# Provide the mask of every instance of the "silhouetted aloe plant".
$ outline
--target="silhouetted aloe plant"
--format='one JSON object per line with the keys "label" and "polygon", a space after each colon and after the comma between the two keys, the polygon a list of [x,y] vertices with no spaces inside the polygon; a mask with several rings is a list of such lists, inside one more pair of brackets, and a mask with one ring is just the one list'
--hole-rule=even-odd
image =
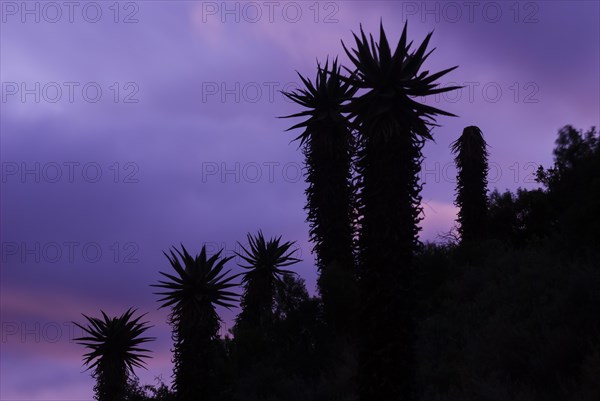
{"label": "silhouetted aloe plant", "polygon": [[144,315],[132,319],[135,310],[130,309],[118,317],[110,317],[101,310],[102,318],[89,317],[83,314],[88,323],[87,327],[75,322],[72,322],[89,335],[73,339],[78,343],[91,350],[84,355],[84,364],[88,366],[88,370],[93,369],[92,375],[96,379],[95,392],[95,398],[100,401],[109,401],[122,400],[126,395],[127,382],[130,374],[134,374],[133,367],[144,367],[143,358],[150,357],[143,353],[151,351],[138,347],[144,343],[155,339],[151,337],[141,337],[149,327],[146,322],[138,322]]}
{"label": "silhouetted aloe plant", "polygon": [[436,125],[434,117],[438,115],[454,116],[450,113],[416,102],[412,97],[432,95],[452,90],[458,87],[439,88],[435,81],[457,67],[450,68],[434,74],[418,71],[431,53],[425,53],[432,34],[428,34],[419,48],[412,52],[406,39],[406,23],[399,42],[393,54],[381,24],[379,43],[375,43],[372,36],[368,39],[361,28],[361,38],[355,35],[356,49],[349,51],[344,44],[344,49],[356,70],[350,78],[340,78],[365,92],[351,100],[346,110],[359,132],[359,149],[357,161],[357,171],[361,177],[359,198],[361,235],[359,241],[362,314],[360,325],[362,343],[360,352],[359,377],[360,396],[362,400],[414,400],[413,381],[415,366],[413,351],[412,258],[417,245],[421,208],[420,185],[418,179],[424,141],[432,138],[429,128]]}
{"label": "silhouetted aloe plant", "polygon": [[239,244],[243,252],[237,253],[248,265],[239,265],[247,270],[242,273],[242,283],[244,288],[241,303],[242,310],[237,320],[241,324],[247,324],[259,328],[263,328],[272,321],[275,292],[277,284],[282,282],[282,277],[286,274],[293,274],[292,271],[281,269],[299,262],[301,260],[291,256],[295,250],[290,250],[294,242],[280,243],[281,236],[266,241],[262,232],[260,230],[256,236],[247,233],[249,249]]}
{"label": "silhouetted aloe plant", "polygon": [[[310,79],[298,74],[305,87],[292,93],[283,93],[287,97],[308,110],[284,117],[308,117],[308,119],[287,129],[304,128],[304,132],[294,140],[299,140],[305,157],[306,180],[309,185],[306,190],[307,202],[305,208],[308,213],[307,221],[310,225],[310,234],[317,260],[317,265],[321,273],[319,285],[330,323],[334,320],[347,329],[350,311],[343,307],[349,303],[339,293],[341,287],[346,288],[351,287],[355,275],[353,242],[354,232],[354,193],[351,181],[351,166],[354,149],[354,140],[348,121],[342,113],[342,104],[351,98],[357,89],[340,79],[340,67],[335,59],[330,69],[327,61],[323,69],[319,66],[314,85]],[[347,278],[345,283],[336,283],[342,275]]]}
{"label": "silhouetted aloe plant", "polygon": [[484,238],[487,215],[487,186],[488,158],[487,144],[480,129],[474,125],[464,128],[462,135],[455,141],[451,145],[452,152],[456,155],[455,160],[457,171],[457,191],[455,204],[459,209],[458,213],[459,231],[463,242]]}
{"label": "silhouetted aloe plant", "polygon": [[160,308],[171,307],[169,322],[173,328],[174,352],[174,387],[178,400],[209,400],[215,391],[215,343],[220,325],[220,319],[216,311],[216,305],[231,308],[238,295],[228,290],[238,284],[230,283],[237,276],[228,276],[230,270],[224,271],[225,263],[233,257],[220,258],[221,251],[209,258],[203,245],[200,255],[192,257],[182,245],[182,252],[174,248],[177,255],[171,249],[170,254],[165,254],[177,275],[159,272],[170,281],[160,281],[152,286],[168,290],[157,294],[165,296],[158,301],[163,303]]}

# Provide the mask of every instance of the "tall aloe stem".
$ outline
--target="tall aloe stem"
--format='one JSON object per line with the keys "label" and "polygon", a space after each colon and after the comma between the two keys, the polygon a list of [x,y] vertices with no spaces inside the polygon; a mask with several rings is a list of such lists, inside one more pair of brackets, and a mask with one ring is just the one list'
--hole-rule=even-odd
{"label": "tall aloe stem", "polygon": [[449,91],[457,87],[438,88],[436,80],[457,67],[450,68],[434,74],[418,71],[431,53],[425,53],[432,34],[412,53],[406,37],[406,24],[395,52],[391,52],[382,24],[378,44],[371,35],[368,40],[361,27],[361,37],[354,35],[356,48],[351,51],[343,46],[355,69],[351,78],[341,78],[363,92],[354,97],[346,108],[359,132],[359,147],[357,170],[360,177],[359,209],[360,213],[359,267],[361,300],[360,323],[359,389],[361,400],[415,400],[414,387],[415,362],[414,358],[413,273],[412,258],[417,246],[421,208],[420,185],[418,179],[424,142],[431,139],[430,127],[435,125],[435,115],[453,115],[439,109],[416,102],[413,98]]}

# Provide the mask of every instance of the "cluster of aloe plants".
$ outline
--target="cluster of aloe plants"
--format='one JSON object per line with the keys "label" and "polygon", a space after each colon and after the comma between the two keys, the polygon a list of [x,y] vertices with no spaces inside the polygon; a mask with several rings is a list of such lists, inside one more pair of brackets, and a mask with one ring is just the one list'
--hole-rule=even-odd
{"label": "cluster of aloe plants", "polygon": [[[395,50],[391,49],[382,25],[378,42],[363,32],[354,36],[355,48],[349,49],[342,43],[351,65],[343,68],[336,59],[319,66],[315,81],[300,75],[305,88],[283,94],[306,109],[286,117],[308,117],[289,129],[304,129],[297,139],[306,159],[307,205],[308,220],[320,277],[318,282],[331,353],[340,353],[339,343],[359,360],[357,372],[349,375],[357,383],[359,399],[364,400],[415,400],[415,352],[414,257],[417,250],[421,204],[419,174],[424,143],[433,139],[431,128],[437,126],[435,116],[454,116],[448,112],[417,102],[416,98],[454,90],[458,87],[440,87],[436,81],[457,67],[431,74],[421,68],[431,53],[427,51],[432,33],[414,50],[408,41],[406,24]],[[278,291],[290,284],[285,278],[292,273],[282,268],[299,262],[292,255],[292,242],[281,243],[281,238],[266,240],[260,231],[256,236],[248,235],[248,248],[242,246],[243,272],[234,276],[226,266],[231,257],[221,257],[221,251],[209,257],[204,248],[194,257],[182,246],[165,254],[174,272],[160,272],[165,279],[154,286],[161,289],[161,308],[170,308],[169,322],[173,330],[174,391],[178,400],[211,400],[219,388],[216,367],[219,353],[223,351],[218,336],[221,321],[216,306],[231,308],[239,298],[233,287],[242,286],[241,311],[236,320],[235,332],[247,334],[236,344],[240,349],[237,367],[250,369],[257,362],[243,355],[266,356],[273,334],[274,300]],[[104,320],[86,317],[91,325],[83,328],[91,335],[78,340],[92,350],[85,359],[98,381],[96,396],[101,401],[122,399],[128,376],[134,366],[141,366],[145,350],[137,346],[152,339],[143,335],[147,327],[130,311],[113,319],[103,313]],[[467,239],[480,235],[477,222],[485,212],[487,159],[485,141],[476,127],[469,127],[453,146],[460,174],[457,203],[461,208],[459,220],[463,237]],[[262,352],[243,352],[256,347]]]}
{"label": "cluster of aloe plants", "polygon": [[[243,273],[234,275],[224,267],[234,257],[221,257],[222,250],[211,256],[207,256],[206,247],[202,247],[200,254],[192,256],[182,244],[181,250],[174,248],[165,254],[174,272],[159,272],[166,279],[152,285],[163,290],[155,294],[162,296],[160,308],[170,308],[169,323],[172,327],[174,372],[173,389],[177,400],[210,400],[218,390],[215,385],[218,381],[215,371],[219,343],[218,336],[221,323],[216,307],[232,308],[240,296],[231,289],[240,285],[233,281],[240,276],[243,293],[241,298],[242,312],[238,318],[238,324],[266,327],[273,312],[273,302],[277,284],[283,284],[282,276],[294,273],[280,268],[301,261],[293,256],[292,242],[281,243],[281,237],[266,240],[261,231],[255,236],[248,234],[249,248],[240,245],[242,252],[236,254],[246,262]],[[96,398],[101,401],[126,400],[128,382],[135,367],[144,367],[143,358],[148,358],[147,350],[138,347],[154,338],[142,336],[150,326],[139,322],[143,315],[133,319],[134,311],[130,309],[119,317],[110,317],[102,311],[103,319],[93,318],[84,315],[90,325],[86,326],[75,323],[89,335],[75,340],[91,350],[84,357],[84,363],[92,370],[97,382],[95,389]]]}
{"label": "cluster of aloe plants", "polygon": [[334,290],[327,270],[337,262],[356,276],[359,290],[356,294],[358,311],[339,309],[342,321],[351,321],[343,316],[358,313],[354,323],[358,323],[359,391],[361,400],[390,399],[412,400],[415,366],[413,344],[413,257],[418,245],[419,222],[421,218],[421,186],[418,179],[424,142],[433,139],[431,131],[437,115],[454,116],[448,112],[417,102],[416,98],[454,90],[459,87],[440,87],[436,81],[458,67],[454,67],[432,74],[420,68],[432,52],[426,52],[432,33],[413,51],[407,39],[407,24],[393,53],[381,24],[379,43],[370,34],[368,39],[361,27],[360,36],[354,35],[355,47],[350,50],[342,43],[352,66],[345,68],[348,76],[342,76],[335,60],[331,69],[320,67],[314,85],[307,79],[301,77],[306,87],[287,96],[309,110],[289,117],[310,116],[308,120],[291,128],[307,127],[299,138],[306,154],[309,222],[321,273],[320,288],[326,310],[330,310],[328,295]]}

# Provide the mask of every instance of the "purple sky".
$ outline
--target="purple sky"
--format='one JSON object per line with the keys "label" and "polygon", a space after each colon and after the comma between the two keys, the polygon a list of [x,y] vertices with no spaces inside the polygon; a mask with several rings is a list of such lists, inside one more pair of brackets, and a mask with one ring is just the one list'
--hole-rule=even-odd
{"label": "purple sky", "polygon": [[[433,240],[453,225],[454,170],[448,147],[467,125],[479,125],[491,146],[490,188],[534,187],[530,176],[538,164],[549,165],[557,129],[569,123],[581,129],[599,125],[600,61],[599,3],[593,1],[493,2],[382,2],[366,1],[326,2],[243,2],[159,1],[77,3],[72,10],[59,3],[27,1],[28,15],[21,2],[2,1],[0,30],[2,209],[0,400],[92,400],[93,381],[81,367],[82,348],[69,340],[80,333],[67,323],[81,318],[80,313],[97,315],[101,309],[116,315],[131,306],[148,313],[157,341],[149,346],[155,351],[146,371],[138,371],[143,384],[160,375],[170,383],[170,337],[166,311],[159,311],[150,284],[158,280],[158,270],[170,269],[161,251],[181,242],[195,254],[205,242],[211,251],[222,246],[230,253],[248,232],[259,230],[298,242],[298,253],[304,260],[297,268],[313,292],[316,278],[303,209],[305,184],[298,174],[303,159],[286,128],[293,122],[275,118],[299,110],[276,91],[298,85],[295,70],[314,78],[316,61],[339,55],[345,64],[340,39],[349,45],[361,22],[367,32],[375,32],[381,17],[394,46],[405,20],[409,19],[409,37],[418,43],[434,28],[432,47],[438,48],[424,67],[432,72],[459,64],[441,83],[468,85],[457,96],[426,100],[461,117],[440,119],[434,142],[425,146],[423,240]],[[222,314],[228,326],[236,311]]]}

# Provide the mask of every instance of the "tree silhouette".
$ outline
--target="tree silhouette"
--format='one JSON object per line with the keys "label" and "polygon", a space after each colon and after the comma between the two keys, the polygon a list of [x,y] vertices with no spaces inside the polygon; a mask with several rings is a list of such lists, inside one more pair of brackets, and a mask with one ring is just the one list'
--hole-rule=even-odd
{"label": "tree silhouette", "polygon": [[483,238],[485,233],[487,218],[487,186],[488,158],[487,144],[480,129],[475,126],[469,126],[464,129],[461,136],[451,144],[451,149],[454,154],[457,171],[456,199],[455,204],[459,209],[458,214],[459,230],[463,243]]}
{"label": "tree silhouette", "polygon": [[196,400],[203,401],[211,399],[215,395],[217,378],[215,373],[216,341],[221,320],[215,309],[217,305],[228,308],[232,307],[237,295],[228,289],[237,285],[230,282],[237,276],[228,276],[230,270],[224,271],[225,264],[233,257],[220,258],[222,250],[208,259],[204,245],[199,255],[192,257],[182,245],[182,252],[173,247],[177,254],[171,250],[170,254],[164,253],[177,275],[160,272],[169,281],[160,281],[152,286],[162,288],[168,291],[156,293],[165,296],[158,301],[162,303],[161,308],[170,307],[169,323],[173,327],[174,355],[174,389],[179,400]]}
{"label": "tree silhouette", "polygon": [[319,65],[314,85],[310,79],[298,74],[304,84],[304,88],[284,95],[308,110],[284,117],[308,117],[308,119],[287,129],[304,128],[304,132],[297,137],[305,157],[307,187],[306,191],[307,201],[305,208],[308,213],[307,221],[310,225],[310,234],[317,260],[317,266],[321,274],[319,281],[319,289],[322,296],[329,323],[337,327],[338,331],[345,331],[349,329],[352,312],[349,298],[356,294],[345,294],[352,285],[355,278],[355,269],[353,243],[354,231],[354,193],[351,181],[351,167],[354,150],[354,139],[348,121],[342,113],[342,104],[351,98],[357,89],[340,79],[340,67],[335,58],[330,70],[328,60],[323,68]]}
{"label": "tree silhouette", "polygon": [[541,183],[547,188],[552,209],[552,216],[547,219],[551,222],[550,228],[554,232],[558,231],[562,237],[561,245],[575,249],[581,246],[593,246],[600,247],[600,236],[598,236],[598,227],[600,227],[600,218],[597,211],[600,207],[600,138],[595,126],[585,132],[576,129],[570,125],[560,128],[555,144],[553,166],[547,169],[540,167],[537,172],[537,181]]}
{"label": "tree silhouette", "polygon": [[375,43],[372,36],[368,39],[361,28],[361,38],[355,35],[356,49],[343,48],[357,71],[352,77],[340,79],[366,92],[352,99],[347,108],[360,136],[357,169],[360,176],[360,275],[361,297],[359,385],[361,400],[414,399],[413,378],[415,370],[413,343],[412,257],[418,242],[418,223],[421,213],[418,176],[422,155],[421,149],[426,139],[432,139],[429,128],[436,125],[434,117],[439,114],[449,116],[453,114],[416,102],[412,97],[432,95],[452,90],[458,87],[437,88],[435,81],[457,67],[450,68],[430,75],[428,71],[419,72],[421,66],[431,53],[425,53],[432,34],[428,34],[417,50],[411,52],[406,39],[406,23],[399,42],[393,54],[381,24],[379,43]]}
{"label": "tree silhouette", "polygon": [[89,317],[83,314],[88,323],[87,327],[75,322],[72,322],[89,335],[73,339],[78,343],[91,350],[84,355],[84,364],[88,366],[88,370],[93,369],[92,375],[97,380],[94,388],[95,398],[99,401],[109,401],[122,400],[126,395],[128,381],[130,374],[134,376],[133,367],[144,367],[143,358],[150,357],[144,353],[151,351],[138,347],[144,343],[155,339],[151,337],[141,337],[149,327],[146,322],[139,322],[144,315],[132,319],[135,310],[129,309],[119,317],[110,317],[101,310],[102,318]]}

